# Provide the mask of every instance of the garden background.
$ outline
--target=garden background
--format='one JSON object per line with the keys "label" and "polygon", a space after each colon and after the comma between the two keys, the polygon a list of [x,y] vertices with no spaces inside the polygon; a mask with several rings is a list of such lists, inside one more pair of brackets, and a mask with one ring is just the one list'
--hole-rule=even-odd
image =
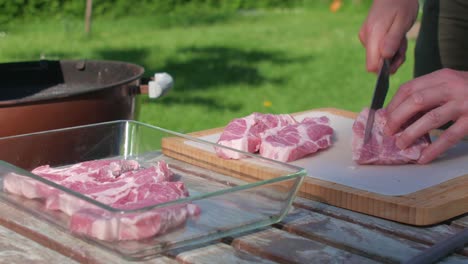
{"label": "garden background", "polygon": [[[0,63],[5,62],[47,59],[80,59],[117,60],[139,64],[145,68],[145,77],[150,77],[156,72],[166,72],[174,76],[175,86],[166,96],[153,100],[140,96],[137,101],[136,120],[184,133],[223,126],[234,118],[244,116],[253,112],[274,113],[292,113],[320,107],[334,107],[354,111],[359,111],[369,105],[376,79],[376,75],[365,71],[365,51],[358,39],[358,31],[367,14],[372,0],[153,0],[133,1],[127,0],[93,1],[92,26],[89,34],[85,33],[84,18],[86,1],[68,0],[0,0]],[[387,102],[401,84],[411,79],[413,63],[414,35],[411,35],[406,62],[390,80],[391,86]]]}

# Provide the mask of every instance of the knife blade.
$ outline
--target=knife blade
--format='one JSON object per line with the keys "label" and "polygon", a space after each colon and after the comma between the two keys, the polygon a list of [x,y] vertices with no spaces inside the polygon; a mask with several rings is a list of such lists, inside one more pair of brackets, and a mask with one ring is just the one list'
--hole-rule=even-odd
{"label": "knife blade", "polygon": [[379,72],[372,99],[366,124],[364,135],[364,145],[368,142],[371,136],[371,132],[374,124],[375,113],[378,109],[382,108],[388,91],[389,85],[390,63],[390,59],[384,59],[383,64]]}

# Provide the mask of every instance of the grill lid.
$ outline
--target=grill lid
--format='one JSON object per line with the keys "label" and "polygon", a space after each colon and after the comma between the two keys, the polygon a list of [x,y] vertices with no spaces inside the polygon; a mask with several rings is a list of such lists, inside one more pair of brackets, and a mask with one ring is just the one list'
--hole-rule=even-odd
{"label": "grill lid", "polygon": [[86,93],[130,83],[141,78],[144,72],[144,68],[135,64],[115,61],[81,60],[62,60],[58,61],[48,60],[5,63],[0,64],[0,106],[60,98]]}

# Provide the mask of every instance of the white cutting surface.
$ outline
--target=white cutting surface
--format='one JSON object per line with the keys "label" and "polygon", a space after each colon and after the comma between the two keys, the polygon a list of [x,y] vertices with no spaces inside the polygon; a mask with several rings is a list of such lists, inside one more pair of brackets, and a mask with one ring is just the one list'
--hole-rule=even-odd
{"label": "white cutting surface", "polygon": [[[328,149],[289,163],[304,168],[308,171],[308,177],[311,177],[332,182],[351,187],[380,194],[393,196],[404,195],[424,189],[454,178],[468,174],[468,142],[460,142],[436,160],[427,165],[410,164],[404,165],[358,165],[352,160],[351,145],[351,130],[354,120],[349,118],[344,117],[325,112],[316,111],[294,116],[299,121],[308,116],[315,117],[326,115],[330,119],[334,132],[333,145]],[[202,137],[200,138],[208,141],[216,142],[221,134],[219,133]],[[212,148],[196,144],[192,145],[209,151],[214,152]]]}

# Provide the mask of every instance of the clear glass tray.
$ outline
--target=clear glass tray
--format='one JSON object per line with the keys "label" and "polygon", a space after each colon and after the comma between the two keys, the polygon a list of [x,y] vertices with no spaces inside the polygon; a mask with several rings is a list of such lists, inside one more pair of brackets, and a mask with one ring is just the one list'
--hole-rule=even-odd
{"label": "clear glass tray", "polygon": [[[0,199],[28,212],[31,216],[45,220],[79,238],[116,253],[128,259],[145,259],[159,254],[165,251],[206,242],[273,224],[281,220],[288,211],[306,173],[302,168],[271,160],[247,153],[241,153],[248,157],[240,160],[226,160],[217,157],[213,148],[227,148],[219,145],[189,136],[135,121],[123,120],[0,138]],[[145,167],[164,160],[175,174],[176,179],[183,182],[190,193],[190,197],[131,210],[123,210],[114,208],[31,173],[31,169],[47,164],[53,167],[67,166],[84,161],[107,159],[113,158],[136,160]],[[111,233],[128,232],[132,230],[127,219],[137,216],[146,215],[165,215],[169,211],[190,205],[192,209],[196,208],[200,212],[190,216],[176,227],[151,237],[135,240],[104,240],[71,231],[71,217],[59,210],[45,210],[45,200],[41,198],[32,199],[5,191],[13,174],[25,185],[39,185],[60,195],[61,199],[72,200],[74,205],[95,212],[102,224],[92,228],[102,228]]]}

